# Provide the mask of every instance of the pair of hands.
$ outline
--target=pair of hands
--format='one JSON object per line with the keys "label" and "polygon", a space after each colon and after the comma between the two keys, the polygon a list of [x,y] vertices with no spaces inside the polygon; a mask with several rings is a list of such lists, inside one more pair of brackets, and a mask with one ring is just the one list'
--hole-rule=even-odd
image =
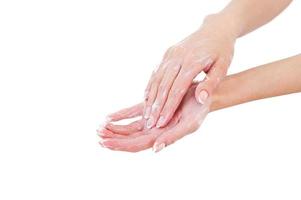
{"label": "pair of hands", "polygon": [[[226,24],[222,24],[216,20],[214,16],[211,16],[209,21],[205,19],[203,26],[198,30],[179,43],[168,49],[164,56],[162,61],[157,70],[153,72],[145,91],[145,102],[123,110],[109,116],[112,121],[117,121],[134,117],[141,116],[141,120],[139,120],[127,125],[115,125],[111,123],[106,124],[98,133],[102,139],[100,143],[103,146],[113,150],[118,150],[135,152],[153,147],[156,152],[197,129],[209,111],[212,93],[222,79],[226,76],[228,68],[232,59],[236,38],[234,34],[229,31]],[[205,79],[197,84],[193,84],[194,78],[203,71],[207,74]]]}
{"label": "pair of hands", "polygon": [[[143,112],[144,103],[141,103],[129,108],[124,109],[110,115],[109,116],[110,121],[98,130],[98,134],[101,138],[100,145],[107,148],[114,150],[133,152],[137,152],[143,150],[153,147],[153,151],[157,152],[161,150],[166,146],[171,144],[188,134],[193,132],[198,129],[210,110],[211,100],[209,97],[203,105],[202,105],[197,102],[194,96],[197,84],[193,84],[189,89],[168,125],[162,128],[153,127],[149,129],[144,128],[145,120],[142,116]],[[141,115],[141,119],[138,120],[126,125],[116,125],[112,123],[120,120],[133,118]]]}

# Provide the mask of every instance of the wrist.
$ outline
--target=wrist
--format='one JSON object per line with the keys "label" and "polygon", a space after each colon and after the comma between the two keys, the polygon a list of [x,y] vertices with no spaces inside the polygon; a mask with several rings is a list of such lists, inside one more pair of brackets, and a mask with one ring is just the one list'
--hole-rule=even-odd
{"label": "wrist", "polygon": [[210,112],[228,107],[235,104],[235,98],[237,91],[238,90],[239,90],[237,82],[238,81],[237,78],[239,78],[235,75],[229,75],[223,79],[215,90],[212,95],[212,101],[210,109]]}
{"label": "wrist", "polygon": [[235,20],[233,16],[227,14],[227,13],[219,12],[221,13],[211,14],[205,17],[204,21],[203,19],[202,29],[208,30],[209,32],[214,33],[214,32],[219,34],[221,33],[229,39],[235,41],[240,37],[242,30],[239,22]]}

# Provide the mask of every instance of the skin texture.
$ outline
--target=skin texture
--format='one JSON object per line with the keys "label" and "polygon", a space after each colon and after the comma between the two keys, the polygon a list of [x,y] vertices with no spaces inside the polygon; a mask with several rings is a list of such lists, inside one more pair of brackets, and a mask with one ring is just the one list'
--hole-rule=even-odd
{"label": "skin texture", "polygon": [[185,39],[167,50],[157,71],[153,72],[145,91],[145,99],[144,118],[147,120],[146,127],[150,129],[155,126],[160,127],[166,126],[173,116],[194,79],[199,73],[203,71],[207,73],[207,77],[204,81],[200,82],[195,91],[195,98],[201,105],[211,96],[216,88],[226,75],[232,60],[236,39],[252,31],[270,21],[289,5],[292,0],[232,0],[223,10],[216,14],[210,15],[206,17],[201,28],[196,31]]}
{"label": "skin texture", "polygon": [[[192,85],[175,114],[173,118],[167,126],[163,128],[158,128],[154,127],[150,129],[143,129],[144,120],[142,119],[126,125],[116,125],[109,123],[99,130],[98,129],[98,134],[102,139],[100,142],[101,145],[112,150],[135,152],[147,149],[153,147],[154,151],[158,152],[166,146],[171,144],[183,137],[197,130],[210,110],[210,98],[203,106],[197,103],[194,97],[194,92],[197,85]],[[142,114],[143,108],[141,103],[134,106],[110,115],[112,119],[125,119],[132,118],[136,113]]]}
{"label": "skin texture", "polygon": [[226,77],[222,82],[215,92],[213,96],[213,102],[211,107],[211,111],[217,110],[228,107],[256,100],[277,96],[300,92],[301,92],[301,54],[299,54],[288,58],[267,64],[260,66]]}
{"label": "skin texture", "polygon": [[113,150],[136,152],[153,147],[155,152],[161,151],[164,147],[197,130],[209,111],[213,111],[232,106],[251,101],[276,96],[299,92],[301,92],[301,55],[297,55],[292,57],[282,60],[257,67],[229,76],[224,79],[216,90],[212,97],[212,101],[208,100],[204,105],[198,104],[194,97],[194,94],[197,84],[192,85],[181,103],[179,108],[168,125],[163,128],[158,128],[154,127],[150,129],[144,129],[145,120],[143,118],[127,125],[117,125],[110,123],[125,119],[143,115],[143,102],[134,106],[109,115],[107,123],[102,128],[98,130],[98,134],[101,138],[100,145]]}

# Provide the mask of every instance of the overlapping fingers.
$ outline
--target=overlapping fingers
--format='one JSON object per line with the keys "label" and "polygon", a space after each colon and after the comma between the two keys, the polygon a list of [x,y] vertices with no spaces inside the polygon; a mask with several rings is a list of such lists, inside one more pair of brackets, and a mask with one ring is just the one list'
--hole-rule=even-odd
{"label": "overlapping fingers", "polygon": [[105,128],[117,134],[124,135],[129,135],[143,130],[144,124],[143,120],[138,120],[126,125],[121,125],[109,123],[105,126]]}
{"label": "overlapping fingers", "polygon": [[104,147],[108,148],[112,150],[135,152],[141,151],[152,147],[156,138],[161,134],[175,126],[178,122],[180,117],[181,116],[177,113],[171,122],[167,127],[159,129],[154,127],[154,128],[148,130],[144,130],[136,132],[126,135],[119,135],[118,132],[111,132],[110,130],[110,134],[109,137],[102,137],[101,135],[102,140],[100,141],[100,145]]}
{"label": "overlapping fingers", "polygon": [[189,60],[183,63],[183,65],[173,83],[170,89],[168,96],[160,114],[160,117],[157,123],[157,127],[162,127],[166,126],[173,116],[181,102],[187,91],[193,82],[194,78],[205,68],[209,65],[213,64],[212,63],[213,58],[209,56],[204,56],[203,58],[198,61],[191,61]]}
{"label": "overlapping fingers", "polygon": [[150,113],[148,114],[147,127],[149,129],[155,126],[159,117],[159,115],[165,103],[168,96],[169,91],[175,79],[181,68],[181,64],[180,60],[173,60],[169,62],[168,61],[165,74],[160,82],[157,86],[158,87],[157,92],[157,93],[154,100],[153,101],[152,105],[150,105]]}
{"label": "overlapping fingers", "polygon": [[106,138],[100,141],[100,144],[103,146],[112,150],[124,151],[131,152],[136,152],[144,150],[150,148],[153,144],[156,137],[156,135],[152,134],[144,134],[142,135],[137,137],[117,138]]}
{"label": "overlapping fingers", "polygon": [[[163,91],[161,91],[159,87],[160,87],[162,81],[166,76],[171,78],[169,79],[174,79],[176,75],[175,73],[170,73],[176,70],[173,69],[179,68],[181,63],[180,63],[183,56],[184,49],[180,47],[172,47],[166,52],[162,61],[157,71],[152,75],[151,80],[147,87],[146,92],[147,95],[145,105],[144,119],[149,119],[151,115],[151,113],[153,113],[152,109],[154,108],[158,108],[158,101],[156,102],[158,95],[159,94],[163,95]],[[153,123],[154,123],[155,119],[151,119],[148,122],[150,128]]]}
{"label": "overlapping fingers", "polygon": [[226,75],[227,74],[228,66],[229,66],[231,61],[228,59],[219,58],[213,65],[209,70],[205,79],[205,80],[199,83],[195,91],[195,96],[197,100],[200,104],[204,104],[205,101],[211,96],[218,85],[221,81]]}

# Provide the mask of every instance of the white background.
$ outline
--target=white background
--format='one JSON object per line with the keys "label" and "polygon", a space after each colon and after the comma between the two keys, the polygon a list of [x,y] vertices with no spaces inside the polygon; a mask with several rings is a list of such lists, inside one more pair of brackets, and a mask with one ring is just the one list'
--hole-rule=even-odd
{"label": "white background", "polygon": [[[301,95],[297,94],[258,101],[211,113],[198,131],[156,154],[149,150],[135,154],[110,151],[99,146],[95,130],[106,114],[141,101],[145,87],[151,72],[159,62],[165,50],[198,28],[202,21],[203,17],[224,7],[228,1],[203,1],[199,0],[165,1],[112,0],[108,1],[91,1],[63,0],[41,1],[1,0],[0,5],[0,200],[23,199],[39,200],[68,199],[101,199],[108,200],[131,199],[207,199],[301,199],[301,137],[300,132]],[[269,24],[239,40],[236,46],[236,53],[229,73],[234,73],[245,69],[300,53],[300,35],[301,1],[295,1],[282,14]]]}

